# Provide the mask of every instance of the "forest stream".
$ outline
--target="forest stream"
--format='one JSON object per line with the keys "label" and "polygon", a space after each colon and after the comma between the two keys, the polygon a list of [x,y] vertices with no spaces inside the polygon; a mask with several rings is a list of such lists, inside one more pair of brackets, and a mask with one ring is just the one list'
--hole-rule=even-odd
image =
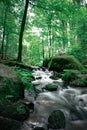
{"label": "forest stream", "polygon": [[87,130],[87,0],[0,0],[0,130]]}
{"label": "forest stream", "polygon": [[[29,91],[25,90],[25,100],[26,98],[29,102],[33,102],[34,104],[34,112],[32,113],[30,113],[30,115],[29,119],[25,121],[22,129],[20,130],[36,130],[38,129],[43,130],[48,130],[48,118],[51,113],[55,110],[60,110],[64,113],[65,119],[66,124],[64,130],[87,130],[87,108],[85,100],[83,100],[85,98],[87,98],[87,93],[85,93],[85,97],[83,99],[83,95],[81,95],[85,92],[87,92],[86,90],[83,91],[82,89],[78,88],[79,89],[73,88],[72,88],[69,86],[68,85],[66,89],[63,88],[63,82],[60,78],[56,80],[54,80],[50,78],[53,74],[53,72],[51,71],[39,69],[35,69],[34,71],[33,69],[33,74],[35,78],[34,82],[33,80],[32,82],[35,87],[36,87],[39,92],[38,97],[37,95],[36,99],[34,93]],[[51,83],[58,85],[58,87],[56,91],[53,91],[51,92],[45,89],[46,84],[50,84],[48,83],[53,84]],[[54,130],[51,128],[49,128],[49,130]],[[81,100],[77,100],[80,99],[81,96],[82,100]],[[36,129],[34,128],[38,128]],[[63,130],[62,128],[61,130]]]}

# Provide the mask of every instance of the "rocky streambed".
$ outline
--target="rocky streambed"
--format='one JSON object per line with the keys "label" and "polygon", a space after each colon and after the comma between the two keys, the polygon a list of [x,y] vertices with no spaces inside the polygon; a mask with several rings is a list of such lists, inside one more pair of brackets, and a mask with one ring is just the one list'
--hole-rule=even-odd
{"label": "rocky streambed", "polygon": [[[71,88],[70,86],[67,86],[67,89],[63,89],[63,83],[62,79],[59,78],[55,80],[51,78],[50,78],[53,74],[52,70],[50,73],[48,70],[44,70],[44,71],[40,69],[36,69],[38,70],[33,70],[33,74],[35,78],[34,82],[33,80],[32,82],[34,86],[35,86],[39,93],[37,97],[35,97],[35,94],[31,91],[29,91],[25,90],[25,98],[28,102],[32,102],[34,105],[34,111],[31,111],[29,119],[25,121],[21,130],[53,130],[54,128],[47,127],[49,126],[49,122],[48,119],[50,115],[51,115],[53,111],[58,111],[60,110],[64,115],[65,119],[65,125],[66,126],[62,127],[63,125],[59,128],[56,129],[61,129],[61,128],[65,130],[78,130],[76,129],[82,130],[86,130],[87,126],[87,111],[86,104],[85,102],[83,107],[83,101],[82,104],[78,104],[78,96],[82,96],[83,91],[80,89]],[[53,85],[54,87],[50,86],[52,87],[46,86],[49,84]],[[56,119],[56,117],[53,122],[53,124],[55,120],[57,126],[58,121],[57,123]],[[57,118],[60,119],[61,121],[61,118]],[[55,90],[54,88],[55,86]],[[81,99],[80,101],[82,101]]]}

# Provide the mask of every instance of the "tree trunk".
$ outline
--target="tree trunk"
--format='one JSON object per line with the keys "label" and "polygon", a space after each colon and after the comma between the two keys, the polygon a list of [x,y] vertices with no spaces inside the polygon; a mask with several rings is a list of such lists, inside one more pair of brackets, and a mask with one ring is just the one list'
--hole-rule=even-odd
{"label": "tree trunk", "polygon": [[5,38],[6,26],[7,14],[7,6],[5,9],[4,19],[3,24],[3,35],[2,40],[1,53],[1,57],[3,60],[4,56],[4,44]]}
{"label": "tree trunk", "polygon": [[20,33],[19,37],[19,41],[18,52],[18,56],[17,60],[18,62],[22,62],[22,47],[23,35],[25,26],[27,13],[28,7],[28,0],[26,0],[24,13],[21,25]]}
{"label": "tree trunk", "polygon": [[6,43],[4,53],[5,53],[4,56],[5,60],[7,57],[7,52],[9,40],[8,36],[9,38],[9,34],[7,34],[6,37]]}
{"label": "tree trunk", "polygon": [[43,37],[41,43],[42,41],[42,55],[44,61],[44,54],[45,56],[44,48],[44,44]]}
{"label": "tree trunk", "polygon": [[4,59],[4,45],[5,33],[5,28],[3,28],[3,36],[2,40],[1,53],[1,59]]}
{"label": "tree trunk", "polygon": [[51,28],[52,30],[51,25],[51,19],[50,22],[48,26],[48,31],[49,35],[48,33],[49,46],[49,59],[52,55],[52,32]]}

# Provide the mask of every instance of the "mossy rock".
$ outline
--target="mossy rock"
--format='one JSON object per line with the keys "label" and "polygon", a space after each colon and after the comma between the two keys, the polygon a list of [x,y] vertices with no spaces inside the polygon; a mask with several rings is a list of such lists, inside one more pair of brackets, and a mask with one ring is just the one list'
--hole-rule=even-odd
{"label": "mossy rock", "polygon": [[71,82],[70,83],[71,86],[80,87],[87,87],[87,74],[81,74],[80,73],[79,78],[76,79]]}
{"label": "mossy rock", "polygon": [[15,71],[13,70],[9,67],[5,65],[1,64],[0,65],[0,99],[10,99],[14,101],[24,97],[24,86],[23,82],[19,79]]}
{"label": "mossy rock", "polygon": [[65,70],[63,75],[62,76],[63,81],[64,79],[64,84],[65,86],[69,85],[75,87],[87,87],[87,70],[80,70],[82,71],[76,70]]}
{"label": "mossy rock", "polygon": [[52,57],[48,65],[48,69],[51,70],[59,72],[63,72],[64,69],[75,69],[79,70],[84,69],[84,68],[80,62],[74,57],[71,55],[65,55],[61,56],[58,56]]}
{"label": "mossy rock", "polygon": [[21,128],[22,124],[23,123],[12,119],[5,118],[0,116],[0,130],[19,130]]}
{"label": "mossy rock", "polygon": [[58,87],[58,85],[52,84],[47,84],[45,87],[46,90],[51,91],[56,91]]}
{"label": "mossy rock", "polygon": [[0,77],[0,98],[3,99],[10,99],[14,101],[24,97],[24,86],[22,82],[18,80],[19,81],[15,81],[6,77]]}
{"label": "mossy rock", "polygon": [[32,130],[46,130],[42,127],[36,127]]}
{"label": "mossy rock", "polygon": [[48,118],[48,127],[54,129],[58,129],[65,128],[66,123],[64,113],[60,110],[56,110],[52,112]]}
{"label": "mossy rock", "polygon": [[18,103],[13,103],[7,100],[0,100],[0,116],[1,116],[12,119],[20,121],[23,121],[29,117],[29,110],[27,106],[22,103],[16,102]]}
{"label": "mossy rock", "polygon": [[79,78],[79,76],[78,76],[80,73],[80,71],[76,70],[64,70],[64,74],[62,74],[62,78],[64,81],[64,85],[69,85],[70,83],[71,82]]}

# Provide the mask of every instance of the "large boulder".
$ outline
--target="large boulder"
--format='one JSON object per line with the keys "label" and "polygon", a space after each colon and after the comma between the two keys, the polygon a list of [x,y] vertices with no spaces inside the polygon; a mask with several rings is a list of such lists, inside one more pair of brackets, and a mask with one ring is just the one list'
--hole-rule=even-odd
{"label": "large boulder", "polygon": [[66,122],[64,114],[61,110],[56,110],[52,112],[48,118],[48,128],[57,129],[65,128]]}
{"label": "large boulder", "polygon": [[48,64],[48,69],[51,70],[58,72],[63,72],[64,69],[75,69],[80,70],[84,68],[78,60],[71,55],[64,55],[60,56],[55,56],[51,58]]}
{"label": "large boulder", "polygon": [[22,80],[21,82],[17,75],[15,71],[9,67],[5,65],[1,64],[0,65],[0,99],[7,99],[16,100],[20,98],[23,98],[24,96],[24,86],[22,82]]}
{"label": "large boulder", "polygon": [[23,99],[24,97],[24,85],[20,79],[19,80],[18,76],[14,70],[7,66],[2,64],[0,64],[0,130],[15,130],[19,129],[19,128],[22,124],[21,122],[28,118],[29,116],[29,109],[24,103],[18,102],[18,99]]}
{"label": "large boulder", "polygon": [[23,123],[12,119],[10,119],[0,116],[0,130],[19,130],[21,128],[22,124]]}
{"label": "large boulder", "polygon": [[13,103],[7,100],[0,100],[0,116],[7,118],[14,119],[14,120],[23,121],[29,117],[29,108],[25,105],[23,103],[17,102]]}

